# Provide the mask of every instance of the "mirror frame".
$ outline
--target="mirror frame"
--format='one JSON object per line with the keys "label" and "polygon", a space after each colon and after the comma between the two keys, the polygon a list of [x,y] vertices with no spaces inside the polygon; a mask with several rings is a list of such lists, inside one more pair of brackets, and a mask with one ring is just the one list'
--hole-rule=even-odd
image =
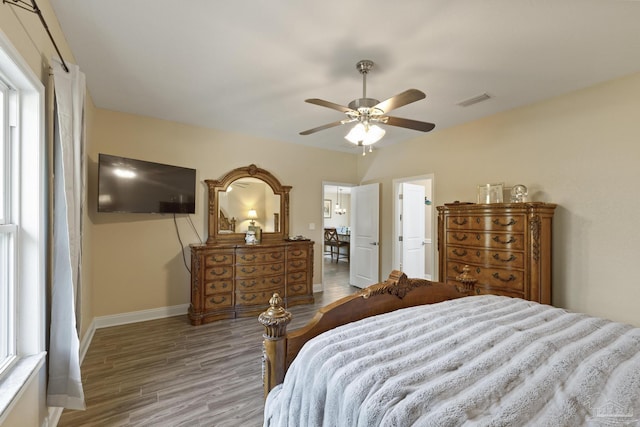
{"label": "mirror frame", "polygon": [[208,187],[208,204],[209,208],[208,215],[208,238],[205,244],[230,243],[244,243],[245,233],[219,233],[219,215],[218,211],[219,203],[219,193],[226,191],[230,184],[239,179],[244,178],[255,178],[264,182],[270,186],[275,195],[280,195],[280,223],[279,232],[263,232],[262,235],[261,243],[268,243],[281,242],[289,237],[289,193],[292,187],[282,185],[277,178],[269,172],[256,166],[254,163],[248,166],[237,168],[229,172],[218,180],[204,180]]}

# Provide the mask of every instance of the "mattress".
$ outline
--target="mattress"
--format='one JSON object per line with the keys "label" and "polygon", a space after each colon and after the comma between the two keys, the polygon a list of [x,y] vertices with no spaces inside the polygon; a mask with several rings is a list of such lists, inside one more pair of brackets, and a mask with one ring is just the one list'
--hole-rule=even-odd
{"label": "mattress", "polygon": [[278,427],[331,426],[454,426],[471,425],[494,426],[523,426],[640,425],[640,328],[519,299],[484,294],[440,303],[409,308],[369,318],[331,330],[307,342],[290,367],[283,382],[270,392],[265,403],[264,426]]}

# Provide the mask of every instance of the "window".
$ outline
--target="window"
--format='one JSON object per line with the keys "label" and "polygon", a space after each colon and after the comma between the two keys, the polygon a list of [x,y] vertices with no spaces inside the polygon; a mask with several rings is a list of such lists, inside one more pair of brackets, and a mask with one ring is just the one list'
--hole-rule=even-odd
{"label": "window", "polygon": [[16,98],[16,93],[0,77],[0,208],[0,373],[7,368],[16,356],[16,335],[15,308],[16,280],[15,273],[16,237],[17,225],[12,221],[13,213],[12,207],[16,205],[13,195],[12,186],[12,161],[11,139],[15,125],[15,110],[13,106]]}
{"label": "window", "polygon": [[15,397],[32,381],[36,380],[44,362],[45,334],[46,207],[46,188],[45,184],[46,168],[44,137],[44,86],[1,31],[0,33],[0,379],[0,425],[16,401]]}

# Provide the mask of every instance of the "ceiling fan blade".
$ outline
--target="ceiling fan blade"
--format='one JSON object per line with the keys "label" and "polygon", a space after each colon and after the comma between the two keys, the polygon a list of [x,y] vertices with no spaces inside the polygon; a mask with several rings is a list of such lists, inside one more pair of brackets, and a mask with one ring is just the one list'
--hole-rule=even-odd
{"label": "ceiling fan blade", "polygon": [[396,117],[387,116],[380,121],[388,125],[400,127],[407,128],[424,132],[428,132],[435,128],[435,124],[431,123]]}
{"label": "ceiling fan blade", "polygon": [[343,124],[345,122],[342,120],[330,123],[314,128],[301,132],[300,131],[300,135],[309,135],[319,131],[327,129]]}
{"label": "ceiling fan blade", "polygon": [[419,90],[415,89],[409,89],[375,105],[372,109],[379,109],[386,113],[392,110],[403,106],[408,104],[425,98],[426,94]]}
{"label": "ceiling fan blade", "polygon": [[351,108],[327,101],[321,99],[313,98],[311,99],[306,99],[305,102],[329,108],[340,111],[344,113],[355,112]]}

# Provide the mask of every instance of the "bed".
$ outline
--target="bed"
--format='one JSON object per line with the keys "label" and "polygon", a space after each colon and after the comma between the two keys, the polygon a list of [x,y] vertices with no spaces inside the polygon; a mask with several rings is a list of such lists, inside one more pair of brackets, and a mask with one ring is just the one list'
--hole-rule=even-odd
{"label": "bed", "polygon": [[321,309],[310,323],[302,329],[287,333],[286,327],[292,317],[281,305],[277,295],[270,301],[271,307],[259,317],[264,327],[263,378],[266,399],[263,426],[432,426],[485,425],[508,426],[640,425],[640,328],[524,300],[495,295],[475,295],[472,281],[455,285],[408,278],[395,270],[388,280],[372,286]]}

